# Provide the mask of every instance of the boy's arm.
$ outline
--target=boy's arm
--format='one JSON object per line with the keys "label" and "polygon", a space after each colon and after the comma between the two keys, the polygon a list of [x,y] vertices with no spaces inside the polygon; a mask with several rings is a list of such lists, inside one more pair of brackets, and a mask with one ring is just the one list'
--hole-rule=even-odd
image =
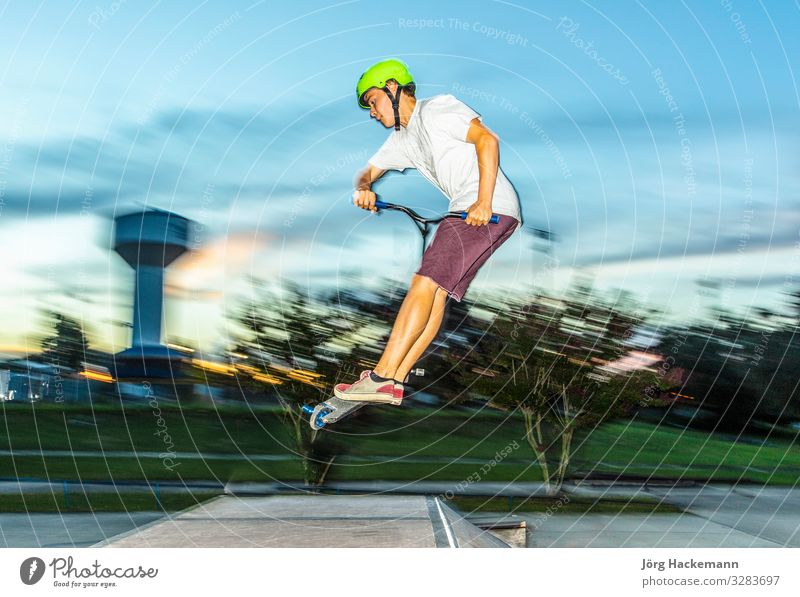
{"label": "boy's arm", "polygon": [[475,145],[478,160],[479,178],[479,187],[477,201],[468,210],[467,224],[474,225],[487,225],[492,214],[492,204],[493,194],[496,182],[499,163],[499,141],[497,136],[476,117],[471,122],[465,141]]}
{"label": "boy's arm", "polygon": [[369,163],[357,176],[354,184],[356,189],[353,196],[355,205],[362,208],[376,212],[375,201],[376,199],[375,194],[371,189],[372,184],[383,175],[387,171],[378,168]]}

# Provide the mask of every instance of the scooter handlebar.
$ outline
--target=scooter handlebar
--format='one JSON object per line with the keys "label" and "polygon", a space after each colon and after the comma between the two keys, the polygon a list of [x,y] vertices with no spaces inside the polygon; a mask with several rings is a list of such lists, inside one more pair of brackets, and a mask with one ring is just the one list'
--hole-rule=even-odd
{"label": "scooter handlebar", "polygon": [[[375,203],[375,207],[379,209],[383,209],[393,207],[392,205],[380,200],[376,199]],[[459,215],[464,220],[468,217],[468,213],[465,210],[460,212],[451,212],[455,215]],[[493,214],[490,219],[489,222],[493,224],[499,223],[499,215]]]}

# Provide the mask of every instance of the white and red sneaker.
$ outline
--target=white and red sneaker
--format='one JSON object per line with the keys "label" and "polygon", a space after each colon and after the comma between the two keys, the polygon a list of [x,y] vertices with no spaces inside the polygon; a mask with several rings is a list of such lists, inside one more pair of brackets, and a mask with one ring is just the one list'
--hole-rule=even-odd
{"label": "white and red sneaker", "polygon": [[377,376],[370,370],[365,370],[357,382],[350,384],[337,384],[334,389],[334,393],[337,398],[347,401],[356,401],[380,403],[386,403],[394,405],[399,405],[402,400],[402,388],[398,397],[396,390],[396,385],[393,379],[376,378]]}
{"label": "white and red sneaker", "polygon": [[[334,393],[339,392],[343,392],[350,388],[352,384],[341,383],[334,386]],[[359,380],[363,379],[369,375],[373,371],[369,370],[364,370],[360,375]]]}

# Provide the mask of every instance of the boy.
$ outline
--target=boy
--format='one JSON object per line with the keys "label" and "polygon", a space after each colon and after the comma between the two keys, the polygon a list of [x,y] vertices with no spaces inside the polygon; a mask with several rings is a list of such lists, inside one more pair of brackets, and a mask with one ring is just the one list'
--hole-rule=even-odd
{"label": "boy", "polygon": [[[433,240],[424,253],[421,266],[414,275],[381,358],[374,369],[362,372],[360,379],[351,384],[338,384],[333,391],[339,399],[400,405],[403,397],[403,382],[417,360],[435,337],[440,327],[447,297],[460,301],[478,270],[490,256],[522,223],[519,201],[515,190],[499,167],[499,142],[497,136],[481,123],[479,115],[450,94],[418,100],[414,96],[415,85],[406,65],[395,58],[376,63],[363,73],[357,84],[357,102],[386,128],[395,128],[386,141],[356,178],[354,203],[365,210],[377,211],[372,184],[388,170],[415,168],[449,198],[449,211],[468,211],[467,219],[447,218],[439,224]],[[493,213],[499,215],[499,224],[487,224]]]}

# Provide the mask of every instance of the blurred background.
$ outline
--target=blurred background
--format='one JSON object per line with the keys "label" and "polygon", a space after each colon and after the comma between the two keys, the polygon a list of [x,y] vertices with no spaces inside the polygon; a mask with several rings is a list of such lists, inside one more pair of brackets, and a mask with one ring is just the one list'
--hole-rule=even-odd
{"label": "blurred background", "polygon": [[[442,491],[485,496],[462,507],[498,509],[499,491],[477,491],[482,483],[538,482],[551,497],[578,479],[697,480],[794,485],[800,472],[797,326],[800,316],[800,172],[798,168],[797,6],[784,3],[608,3],[404,2],[401,7],[365,2],[132,3],[4,3],[0,8],[5,33],[0,40],[0,226],[2,310],[0,314],[0,478],[47,482],[38,498],[18,489],[4,495],[5,510],[178,508],[234,482],[266,483],[272,488],[331,487],[333,483],[439,481]],[[389,133],[355,104],[355,81],[371,63],[392,55],[408,62],[421,98],[449,92],[470,105],[501,138],[501,166],[519,191],[525,225],[487,262],[462,303],[450,302],[441,333],[422,360],[403,408],[373,407],[323,433],[312,433],[298,407],[329,397],[332,385],[376,364],[419,258],[422,240],[403,213],[368,213],[350,204],[354,176]],[[447,211],[447,200],[415,171],[389,174],[374,188],[380,197],[432,217]],[[68,488],[89,481],[112,484],[112,497]],[[149,497],[119,492],[122,481],[141,484]],[[183,491],[160,496],[162,485]]]}

